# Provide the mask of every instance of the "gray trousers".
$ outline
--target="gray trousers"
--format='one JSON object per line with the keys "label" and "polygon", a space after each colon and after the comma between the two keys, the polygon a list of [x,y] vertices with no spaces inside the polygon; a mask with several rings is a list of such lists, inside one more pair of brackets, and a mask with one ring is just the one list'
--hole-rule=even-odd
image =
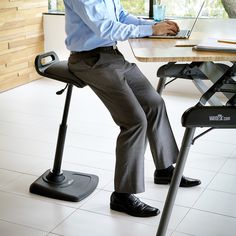
{"label": "gray trousers", "polygon": [[171,129],[163,99],[155,90],[144,75],[141,72],[135,64],[127,62],[118,50],[109,50],[105,51],[93,50],[89,52],[83,52],[69,55],[69,68],[76,76],[90,86],[90,87],[102,101],[109,111],[114,121],[120,128],[120,132],[117,139],[116,150],[116,157],[115,176],[114,181],[115,191],[127,193],[137,193],[144,192],[144,156],[147,138],[149,143],[156,169],[164,169],[175,163],[179,151]]}

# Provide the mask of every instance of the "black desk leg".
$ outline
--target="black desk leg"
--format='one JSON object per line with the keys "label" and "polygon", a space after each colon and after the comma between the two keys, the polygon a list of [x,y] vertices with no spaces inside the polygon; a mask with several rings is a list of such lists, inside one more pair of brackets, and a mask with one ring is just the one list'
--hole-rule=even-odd
{"label": "black desk leg", "polygon": [[186,128],[178,158],[175,168],[174,174],[171,182],[167,197],[165,203],[163,211],[161,217],[158,229],[156,236],[165,236],[174,204],[180,183],[183,173],[185,164],[190,148],[190,147],[195,131],[196,128]]}
{"label": "black desk leg", "polygon": [[160,77],[159,80],[156,91],[161,95],[164,89],[167,78],[165,77]]}

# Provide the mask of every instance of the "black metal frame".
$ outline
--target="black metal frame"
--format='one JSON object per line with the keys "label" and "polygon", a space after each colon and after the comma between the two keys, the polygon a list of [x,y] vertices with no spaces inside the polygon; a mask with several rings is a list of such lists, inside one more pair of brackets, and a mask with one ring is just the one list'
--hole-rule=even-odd
{"label": "black metal frame", "polygon": [[[213,83],[213,85],[205,91],[197,104],[185,111],[182,117],[182,124],[186,129],[183,138],[175,169],[168,193],[164,206],[156,236],[165,236],[173,208],[177,193],[183,173],[188,154],[191,146],[195,140],[211,130],[217,128],[236,128],[236,82],[231,77],[236,75],[236,66],[235,62],[231,67],[220,64],[215,64],[211,62],[203,62],[201,63],[197,63],[196,67],[189,66],[195,64],[183,64],[177,65],[169,63],[158,70],[157,75],[161,76],[158,87],[159,92],[162,93],[166,82],[166,77],[173,74],[177,77],[194,80],[199,76],[200,79],[204,79],[203,74],[206,79],[210,79]],[[209,100],[218,92],[222,92],[228,99],[225,105],[214,105],[214,101]],[[195,129],[199,127],[209,127],[211,128],[194,138]],[[209,103],[213,103],[213,106],[206,106],[207,101]],[[212,76],[211,70],[214,72]],[[195,68],[194,70],[190,68]]]}

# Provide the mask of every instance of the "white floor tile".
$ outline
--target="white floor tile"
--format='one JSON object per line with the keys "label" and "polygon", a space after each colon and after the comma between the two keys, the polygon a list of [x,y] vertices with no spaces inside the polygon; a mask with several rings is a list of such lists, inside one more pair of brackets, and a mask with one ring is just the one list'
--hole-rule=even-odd
{"label": "white floor tile", "polygon": [[18,177],[19,177],[20,174],[18,173],[13,172],[1,169],[0,170],[0,188],[1,188],[9,184],[13,181]]}
{"label": "white floor tile", "polygon": [[3,135],[19,138],[31,139],[34,140],[45,141],[49,142],[54,143],[57,137],[58,128],[55,125],[49,128],[47,127],[35,127],[35,125],[31,125],[27,124],[23,125],[24,124],[18,124],[7,122],[0,122],[0,133]]}
{"label": "white floor tile", "polygon": [[[13,107],[9,107],[13,110],[4,110],[3,116],[1,116],[0,120],[2,124],[4,124],[8,123],[8,126],[15,126],[17,129],[22,130],[27,126],[31,128],[32,130],[27,130],[25,134],[23,133],[19,133],[22,135],[27,135],[28,133],[32,133],[33,130],[40,132],[39,128],[42,128],[41,133],[43,134],[47,134],[47,129],[51,130],[53,129],[54,130],[58,129],[60,123],[62,118],[62,111],[63,107],[59,108],[57,109],[59,110],[53,111],[53,107],[48,109],[50,110],[44,111],[40,110],[37,106],[38,112],[34,112],[33,109],[29,109],[26,111],[18,111]],[[15,133],[14,132],[14,136],[19,136],[19,134]],[[23,104],[18,104],[19,107],[25,105]],[[1,132],[5,132],[3,129]],[[10,132],[12,130],[9,130],[9,134]],[[54,133],[51,134],[54,135]],[[37,135],[36,138],[37,140]]]}
{"label": "white floor tile", "polygon": [[235,140],[236,134],[236,130],[234,129],[215,129],[213,130],[207,134],[206,135],[204,138],[205,140],[209,140],[219,142],[225,143],[232,144],[236,145],[236,138]]}
{"label": "white floor tile", "polygon": [[115,154],[113,154],[102,152],[95,151],[78,148],[72,147],[67,147],[64,153],[64,157],[63,158],[66,162],[70,163],[79,164],[91,167],[107,170],[114,171],[115,165]]}
{"label": "white floor tile", "polygon": [[61,236],[62,235],[50,233],[46,235],[49,236],[59,236],[57,235]]}
{"label": "white floor tile", "polygon": [[46,231],[50,231],[72,213],[75,209],[67,207],[56,205],[57,204],[43,202],[38,200],[16,195],[4,192],[0,192],[0,218],[3,220],[14,223]]}
{"label": "white floor tile", "polygon": [[116,141],[114,139],[108,138],[104,138],[96,136],[87,135],[83,134],[76,134],[68,133],[66,143],[67,146],[65,147],[75,147],[90,150],[107,153],[109,153],[113,154],[115,149],[115,145]]}
{"label": "white floor tile", "polygon": [[194,206],[194,208],[205,211],[208,211],[213,213],[220,214],[227,216],[236,217],[236,205],[235,203],[236,199],[236,195],[217,191],[210,190],[206,190],[201,196]]}
{"label": "white floor tile", "polygon": [[206,212],[195,210],[191,210],[188,214],[178,227],[177,230],[181,232],[187,233],[191,235],[198,236],[235,236],[236,228],[236,220],[235,218],[223,216]]}
{"label": "white floor tile", "polygon": [[[43,160],[34,156],[32,156],[21,154],[4,151],[1,151],[0,149],[0,157],[1,155],[0,162],[0,167],[7,170],[24,173],[31,174],[36,174],[36,175],[41,173],[40,168],[41,167],[39,167],[42,161],[47,162],[47,167],[48,169],[51,165],[52,161]],[[45,169],[44,167],[43,171]]]}
{"label": "white floor tile", "polygon": [[87,121],[81,121],[78,119],[76,120],[72,120],[72,122],[69,121],[68,124],[68,132],[74,132],[84,134],[91,135],[99,137],[109,138],[116,139],[119,133],[119,127],[114,124],[105,124],[90,122],[90,123]]}
{"label": "white floor tile", "polygon": [[[179,188],[176,199],[176,202],[175,200],[176,205],[186,207],[192,207],[196,200],[197,200],[204,189],[204,188],[198,186],[190,189],[191,188],[185,189],[187,188]],[[147,199],[160,201],[164,202],[166,198],[168,191],[168,186],[163,186],[159,185],[161,186],[155,186],[155,188],[147,188],[145,192],[137,196]]]}
{"label": "white floor tile", "polygon": [[236,175],[236,158],[229,158],[220,170],[220,172],[228,174]]}
{"label": "white floor tile", "polygon": [[233,151],[231,156],[229,157],[232,158],[236,158],[236,147]]}
{"label": "white floor tile", "polygon": [[52,233],[57,233],[63,235],[76,236],[80,235],[93,236],[93,235],[100,236],[136,236],[151,235],[155,235],[156,231],[156,226],[153,226],[132,222],[116,217],[107,216],[86,211],[78,210],[69,217],[69,218],[57,227]]}
{"label": "white floor tile", "polygon": [[232,175],[225,174],[219,173],[215,176],[215,177],[211,183],[208,187],[209,189],[216,190],[224,192],[236,194],[236,187],[235,189],[236,181],[236,176]]}
{"label": "white floor tile", "polygon": [[226,157],[219,156],[206,154],[200,153],[191,152],[188,156],[186,163],[186,167],[190,167],[205,170],[217,172],[223,166],[227,159]]}
{"label": "white floor tile", "polygon": [[196,140],[195,144],[191,147],[190,152],[191,154],[191,151],[196,152],[212,155],[218,156],[229,157],[231,156],[236,147],[236,145],[234,144],[223,143],[214,141],[210,141],[210,140],[206,142],[206,141],[200,138],[199,140]]}
{"label": "white floor tile", "polygon": [[195,236],[192,234],[187,234],[179,232],[174,232],[170,235],[173,236]]}
{"label": "white floor tile", "polygon": [[0,135],[0,150],[14,153],[30,155],[38,157],[47,159],[51,159],[53,156],[55,148],[55,144],[53,143],[49,143],[41,141],[29,139],[22,138],[18,138],[4,135]]}
{"label": "white floor tile", "polygon": [[3,221],[0,220],[0,224],[1,234],[3,236],[17,236],[46,236],[47,234],[47,232],[40,231],[38,230],[23,226],[7,222]]}

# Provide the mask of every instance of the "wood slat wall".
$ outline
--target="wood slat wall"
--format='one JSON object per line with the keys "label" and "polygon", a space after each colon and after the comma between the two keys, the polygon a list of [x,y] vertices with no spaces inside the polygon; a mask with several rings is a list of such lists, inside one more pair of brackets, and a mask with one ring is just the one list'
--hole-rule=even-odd
{"label": "wood slat wall", "polygon": [[39,77],[34,68],[34,59],[36,55],[44,50],[43,20],[42,13],[47,12],[48,6],[48,0],[0,0],[0,92],[13,88],[39,78]]}

